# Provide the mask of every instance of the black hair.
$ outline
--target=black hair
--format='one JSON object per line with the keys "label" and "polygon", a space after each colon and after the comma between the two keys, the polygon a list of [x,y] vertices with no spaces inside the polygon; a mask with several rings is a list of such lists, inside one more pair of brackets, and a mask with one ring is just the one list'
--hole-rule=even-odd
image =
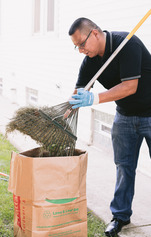
{"label": "black hair", "polygon": [[76,19],[71,26],[69,30],[69,34],[70,36],[74,34],[76,30],[83,31],[87,32],[87,33],[91,30],[96,29],[100,32],[102,32],[102,31],[94,22],[87,18],[82,17],[77,19]]}

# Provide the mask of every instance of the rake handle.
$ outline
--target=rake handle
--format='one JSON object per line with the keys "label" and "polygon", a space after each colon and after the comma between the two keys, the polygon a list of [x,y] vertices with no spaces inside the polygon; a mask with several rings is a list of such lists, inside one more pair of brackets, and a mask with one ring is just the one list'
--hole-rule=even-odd
{"label": "rake handle", "polygon": [[93,84],[96,80],[102,73],[110,63],[121,50],[129,40],[135,33],[144,22],[151,14],[151,8],[145,15],[134,28],[121,43],[108,59],[99,70],[93,77],[85,87],[84,90],[89,90]]}

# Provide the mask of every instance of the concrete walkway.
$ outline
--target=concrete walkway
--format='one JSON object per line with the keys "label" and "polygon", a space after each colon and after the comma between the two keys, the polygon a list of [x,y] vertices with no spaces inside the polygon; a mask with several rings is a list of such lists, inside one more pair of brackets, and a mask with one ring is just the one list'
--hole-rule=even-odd
{"label": "concrete walkway", "polygon": [[[79,140],[77,142],[77,148],[88,151],[88,160],[87,183],[87,196],[88,208],[90,209],[98,216],[107,223],[111,220],[112,216],[110,212],[109,206],[113,196],[115,183],[115,167],[113,161],[113,156],[112,151],[107,151],[103,149],[97,149],[96,147],[90,146]],[[151,176],[144,172],[137,170],[136,186],[135,195],[133,203],[133,214],[131,218],[131,224],[123,228],[119,235],[121,237],[151,237]],[[5,126],[13,115],[15,110],[19,108],[16,104],[11,103],[6,97],[0,96],[0,132],[5,134]],[[9,135],[8,140],[20,151],[24,151],[33,148],[38,146],[30,137],[21,135],[18,131],[16,133]]]}

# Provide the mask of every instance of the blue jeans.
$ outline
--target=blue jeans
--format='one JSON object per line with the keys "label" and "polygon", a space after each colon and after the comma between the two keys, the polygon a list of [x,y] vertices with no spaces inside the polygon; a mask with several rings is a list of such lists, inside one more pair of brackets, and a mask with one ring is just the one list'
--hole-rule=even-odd
{"label": "blue jeans", "polygon": [[149,148],[150,158],[151,156],[151,117],[125,116],[122,115],[117,112],[115,118],[112,129],[112,140],[114,152],[114,161],[116,165],[117,176],[114,197],[111,203],[110,208],[112,213],[114,217],[118,218],[124,221],[128,220],[132,214],[132,202],[134,194],[135,178],[136,171],[139,153],[143,138],[145,138]]}

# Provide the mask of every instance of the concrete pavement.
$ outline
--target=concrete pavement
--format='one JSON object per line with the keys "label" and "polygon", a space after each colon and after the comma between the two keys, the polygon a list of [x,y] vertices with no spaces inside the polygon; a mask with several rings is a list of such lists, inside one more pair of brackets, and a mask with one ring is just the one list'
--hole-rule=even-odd
{"label": "concrete pavement", "polygon": [[[115,183],[115,167],[113,161],[113,156],[112,151],[108,151],[103,148],[102,149],[98,149],[92,146],[88,146],[85,142],[78,140],[76,145],[78,149],[88,150],[88,159],[87,182],[87,196],[88,208],[90,209],[98,216],[107,223],[111,220],[112,216],[110,212],[109,206],[113,196]],[[121,237],[151,237],[151,176],[144,172],[137,170],[136,183],[135,195],[133,203],[133,214],[131,218],[131,224],[123,228],[119,235]],[[12,103],[6,98],[0,95],[0,132],[5,134],[5,126],[13,115],[15,110],[19,109],[18,105]],[[30,138],[31,137],[21,135],[19,132],[14,132],[16,133],[10,134],[8,138],[13,145],[20,151],[24,151],[32,148],[37,147],[37,143]]]}

